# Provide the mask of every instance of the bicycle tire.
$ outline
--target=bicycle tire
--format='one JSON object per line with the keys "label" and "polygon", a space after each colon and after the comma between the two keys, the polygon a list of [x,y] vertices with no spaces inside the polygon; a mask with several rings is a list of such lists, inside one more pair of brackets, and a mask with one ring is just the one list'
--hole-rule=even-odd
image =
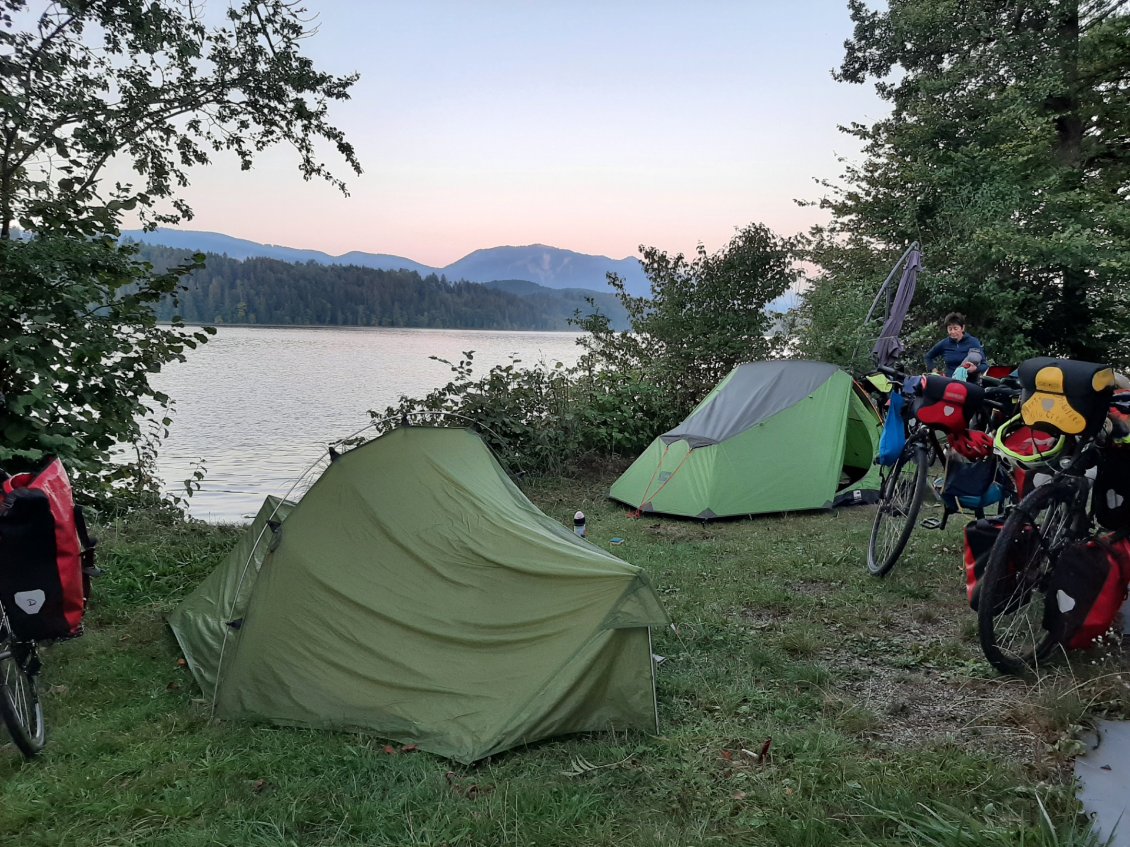
{"label": "bicycle tire", "polygon": [[1051,655],[1061,640],[1057,624],[1058,616],[1048,614],[1047,581],[1062,546],[1076,539],[1074,511],[1075,485],[1070,478],[1051,482],[1034,489],[1008,516],[990,552],[983,579],[978,606],[978,628],[981,647],[989,663],[1004,675],[1024,676],[1037,669]]}
{"label": "bicycle tire", "polygon": [[37,682],[39,663],[37,648],[34,642],[22,642],[15,639],[6,617],[0,608],[0,717],[6,725],[13,742],[26,758],[34,758],[45,745],[45,729]]}
{"label": "bicycle tire", "polygon": [[929,454],[925,445],[919,444],[903,452],[883,486],[868,544],[867,561],[868,570],[874,576],[883,577],[892,570],[904,550],[917,519],[925,494]]}

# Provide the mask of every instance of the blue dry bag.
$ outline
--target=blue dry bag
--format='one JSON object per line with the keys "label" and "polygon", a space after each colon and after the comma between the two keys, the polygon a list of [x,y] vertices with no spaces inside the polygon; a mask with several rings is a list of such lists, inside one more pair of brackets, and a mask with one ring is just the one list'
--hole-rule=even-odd
{"label": "blue dry bag", "polygon": [[902,412],[905,401],[903,394],[897,390],[891,392],[888,409],[879,443],[877,463],[884,466],[892,466],[901,454],[906,442],[905,424],[903,420]]}

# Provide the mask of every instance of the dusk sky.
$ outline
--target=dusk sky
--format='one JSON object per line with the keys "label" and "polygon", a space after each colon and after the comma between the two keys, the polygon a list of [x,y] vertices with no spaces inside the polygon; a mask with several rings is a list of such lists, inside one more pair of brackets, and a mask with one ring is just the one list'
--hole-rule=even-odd
{"label": "dusk sky", "polygon": [[845,0],[704,0],[695,4],[662,0],[526,0],[382,0],[306,0],[321,24],[306,50],[327,72],[361,74],[350,102],[335,105],[330,117],[353,143],[366,173],[356,178],[331,151],[326,160],[348,181],[351,196],[343,197],[327,184],[301,180],[293,151],[281,148],[260,157],[253,172],[242,172],[229,160],[193,174],[187,197],[197,216],[183,227],[338,255],[352,250],[394,254],[440,268],[479,248],[539,243],[618,259],[636,255],[641,244],[690,255],[701,242],[711,253],[725,245],[738,227],[761,221],[782,235],[802,231],[825,216],[793,202],[822,196],[815,179],[836,177],[843,170],[836,156],[856,156],[858,146],[835,127],[852,121],[873,122],[887,112],[871,88],[837,83],[830,76],[852,31]]}

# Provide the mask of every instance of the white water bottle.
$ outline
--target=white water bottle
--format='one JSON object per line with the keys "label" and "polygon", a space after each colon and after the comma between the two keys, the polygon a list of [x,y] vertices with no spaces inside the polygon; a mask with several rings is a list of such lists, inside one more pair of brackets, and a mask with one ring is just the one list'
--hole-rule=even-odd
{"label": "white water bottle", "polygon": [[577,511],[574,516],[574,531],[576,535],[583,538],[587,536],[586,521],[585,514],[581,511]]}

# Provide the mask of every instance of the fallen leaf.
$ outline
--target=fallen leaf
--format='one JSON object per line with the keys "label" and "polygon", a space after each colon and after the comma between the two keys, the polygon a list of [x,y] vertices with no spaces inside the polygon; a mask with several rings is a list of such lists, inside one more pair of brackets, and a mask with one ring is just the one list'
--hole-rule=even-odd
{"label": "fallen leaf", "polygon": [[401,752],[414,752],[418,750],[418,745],[414,744],[405,745],[401,748]]}
{"label": "fallen leaf", "polygon": [[182,657],[177,660],[177,666],[183,668],[188,666],[187,660]]}
{"label": "fallen leaf", "polygon": [[384,752],[389,755],[395,755],[397,752],[393,746],[389,745],[384,745]]}

